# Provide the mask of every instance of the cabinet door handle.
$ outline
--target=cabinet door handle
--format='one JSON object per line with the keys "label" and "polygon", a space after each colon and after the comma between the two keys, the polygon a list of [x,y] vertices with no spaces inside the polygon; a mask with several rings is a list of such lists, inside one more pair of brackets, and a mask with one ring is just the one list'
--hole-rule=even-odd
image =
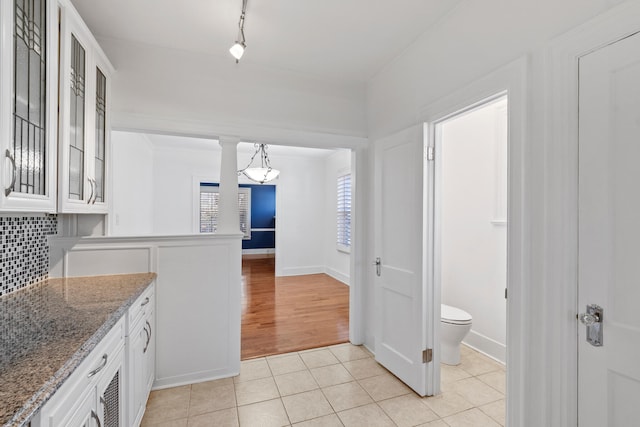
{"label": "cabinet door handle", "polygon": [[14,191],[15,184],[16,180],[17,170],[15,159],[13,155],[11,153],[9,149],[6,149],[5,154],[6,158],[7,158],[11,161],[12,165],[12,179],[10,184],[9,187],[5,188],[5,196],[9,196],[10,193]]}
{"label": "cabinet door handle", "polygon": [[88,177],[87,178],[91,186],[91,193],[89,199],[87,200],[87,204],[91,204],[91,201],[93,197],[94,193],[94,184],[92,178]]}
{"label": "cabinet door handle", "polygon": [[100,365],[89,373],[87,377],[90,378],[97,374],[99,372],[106,366],[108,357],[105,353],[102,357],[102,361]]}
{"label": "cabinet door handle", "polygon": [[93,183],[94,187],[95,190],[93,195],[93,199],[91,203],[91,204],[95,204],[98,195],[98,191],[97,182],[96,180],[92,178]]}
{"label": "cabinet door handle", "polygon": [[150,301],[149,297],[146,297],[144,301],[142,302],[140,306],[142,307],[148,304]]}
{"label": "cabinet door handle", "polygon": [[97,183],[95,179],[93,177],[91,180],[93,184],[93,189],[92,193],[93,195],[92,199],[91,204],[95,204],[95,203],[97,196]]}
{"label": "cabinet door handle", "polygon": [[98,427],[102,427],[102,425],[99,418],[97,414],[94,410],[91,410],[91,417],[96,420]]}
{"label": "cabinet door handle", "polygon": [[143,350],[143,354],[146,353],[149,341],[149,332],[146,327],[145,325],[143,329],[144,330],[147,337]]}
{"label": "cabinet door handle", "polygon": [[[146,321],[146,325],[144,329],[147,333],[147,341],[143,350],[143,355],[148,349],[148,347],[150,343],[151,337],[151,326],[148,321]],[[149,329],[147,332],[147,325]]]}

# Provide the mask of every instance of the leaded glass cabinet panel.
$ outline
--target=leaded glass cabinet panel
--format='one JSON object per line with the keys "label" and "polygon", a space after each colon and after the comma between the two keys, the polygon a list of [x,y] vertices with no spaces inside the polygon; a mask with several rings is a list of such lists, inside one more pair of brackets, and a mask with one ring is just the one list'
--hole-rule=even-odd
{"label": "leaded glass cabinet panel", "polygon": [[70,103],[69,126],[69,179],[68,198],[74,200],[80,200],[84,198],[84,185],[85,137],[85,117],[86,99],[85,95],[86,67],[86,51],[72,33],[71,38],[71,64],[68,78],[70,79]]}
{"label": "leaded glass cabinet panel", "polygon": [[15,0],[14,53],[15,57],[14,74],[14,116],[13,157],[15,161],[15,181],[13,190],[21,193],[45,195],[46,154],[46,115],[46,61],[47,57],[46,42],[46,4],[44,0]]}
{"label": "leaded glass cabinet panel", "polygon": [[57,86],[57,60],[56,49],[58,38],[56,21],[57,17],[55,2],[43,0],[3,0],[0,4],[0,50],[2,57],[0,64],[0,144],[2,160],[0,164],[0,180],[3,186],[0,196],[0,211],[38,211],[55,212],[56,178],[56,156],[54,147],[57,140],[56,94]]}
{"label": "leaded glass cabinet panel", "polygon": [[106,136],[107,132],[106,125],[106,99],[107,81],[106,77],[102,72],[99,67],[96,67],[96,101],[95,132],[94,172],[95,186],[95,194],[94,198],[95,202],[105,202],[105,175],[106,153]]}

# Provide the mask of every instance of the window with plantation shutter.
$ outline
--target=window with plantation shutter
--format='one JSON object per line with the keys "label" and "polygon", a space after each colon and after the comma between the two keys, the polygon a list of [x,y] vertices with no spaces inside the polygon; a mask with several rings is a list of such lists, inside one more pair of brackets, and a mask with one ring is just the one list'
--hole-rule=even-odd
{"label": "window with plantation shutter", "polygon": [[348,252],[350,250],[351,242],[351,174],[345,174],[339,176],[337,179],[337,249],[339,250]]}
{"label": "window with plantation shutter", "polygon": [[[216,232],[217,228],[217,221],[219,209],[219,187],[205,184],[201,184],[200,189],[200,233],[209,233]],[[238,188],[238,203],[240,222],[240,230],[244,235],[244,239],[251,239],[251,188]]]}

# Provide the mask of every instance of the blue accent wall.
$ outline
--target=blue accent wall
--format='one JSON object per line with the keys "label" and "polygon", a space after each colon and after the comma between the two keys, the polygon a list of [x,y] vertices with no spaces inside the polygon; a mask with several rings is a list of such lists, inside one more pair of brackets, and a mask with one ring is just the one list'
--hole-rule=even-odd
{"label": "blue accent wall", "polygon": [[[251,228],[275,228],[276,202],[276,185],[257,185],[240,184],[240,187],[251,188]],[[251,240],[242,240],[242,249],[271,249],[275,248],[275,231],[251,231]]]}
{"label": "blue accent wall", "polygon": [[[271,228],[275,229],[276,201],[276,185],[244,184],[240,184],[239,187],[246,188],[251,188],[251,228]],[[242,240],[242,249],[271,249],[275,248],[275,231],[251,231],[251,240]],[[201,183],[200,186],[207,186],[218,187],[219,183]]]}

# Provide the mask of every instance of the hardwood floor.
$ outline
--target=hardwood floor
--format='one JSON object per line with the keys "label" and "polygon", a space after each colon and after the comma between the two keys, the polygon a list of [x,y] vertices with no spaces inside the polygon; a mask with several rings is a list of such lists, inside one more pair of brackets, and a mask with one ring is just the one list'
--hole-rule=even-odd
{"label": "hardwood floor", "polygon": [[264,258],[262,259],[243,259],[242,276],[243,275],[241,360],[290,352],[348,342],[349,322],[349,287],[325,274],[283,277],[275,278],[275,258]]}

